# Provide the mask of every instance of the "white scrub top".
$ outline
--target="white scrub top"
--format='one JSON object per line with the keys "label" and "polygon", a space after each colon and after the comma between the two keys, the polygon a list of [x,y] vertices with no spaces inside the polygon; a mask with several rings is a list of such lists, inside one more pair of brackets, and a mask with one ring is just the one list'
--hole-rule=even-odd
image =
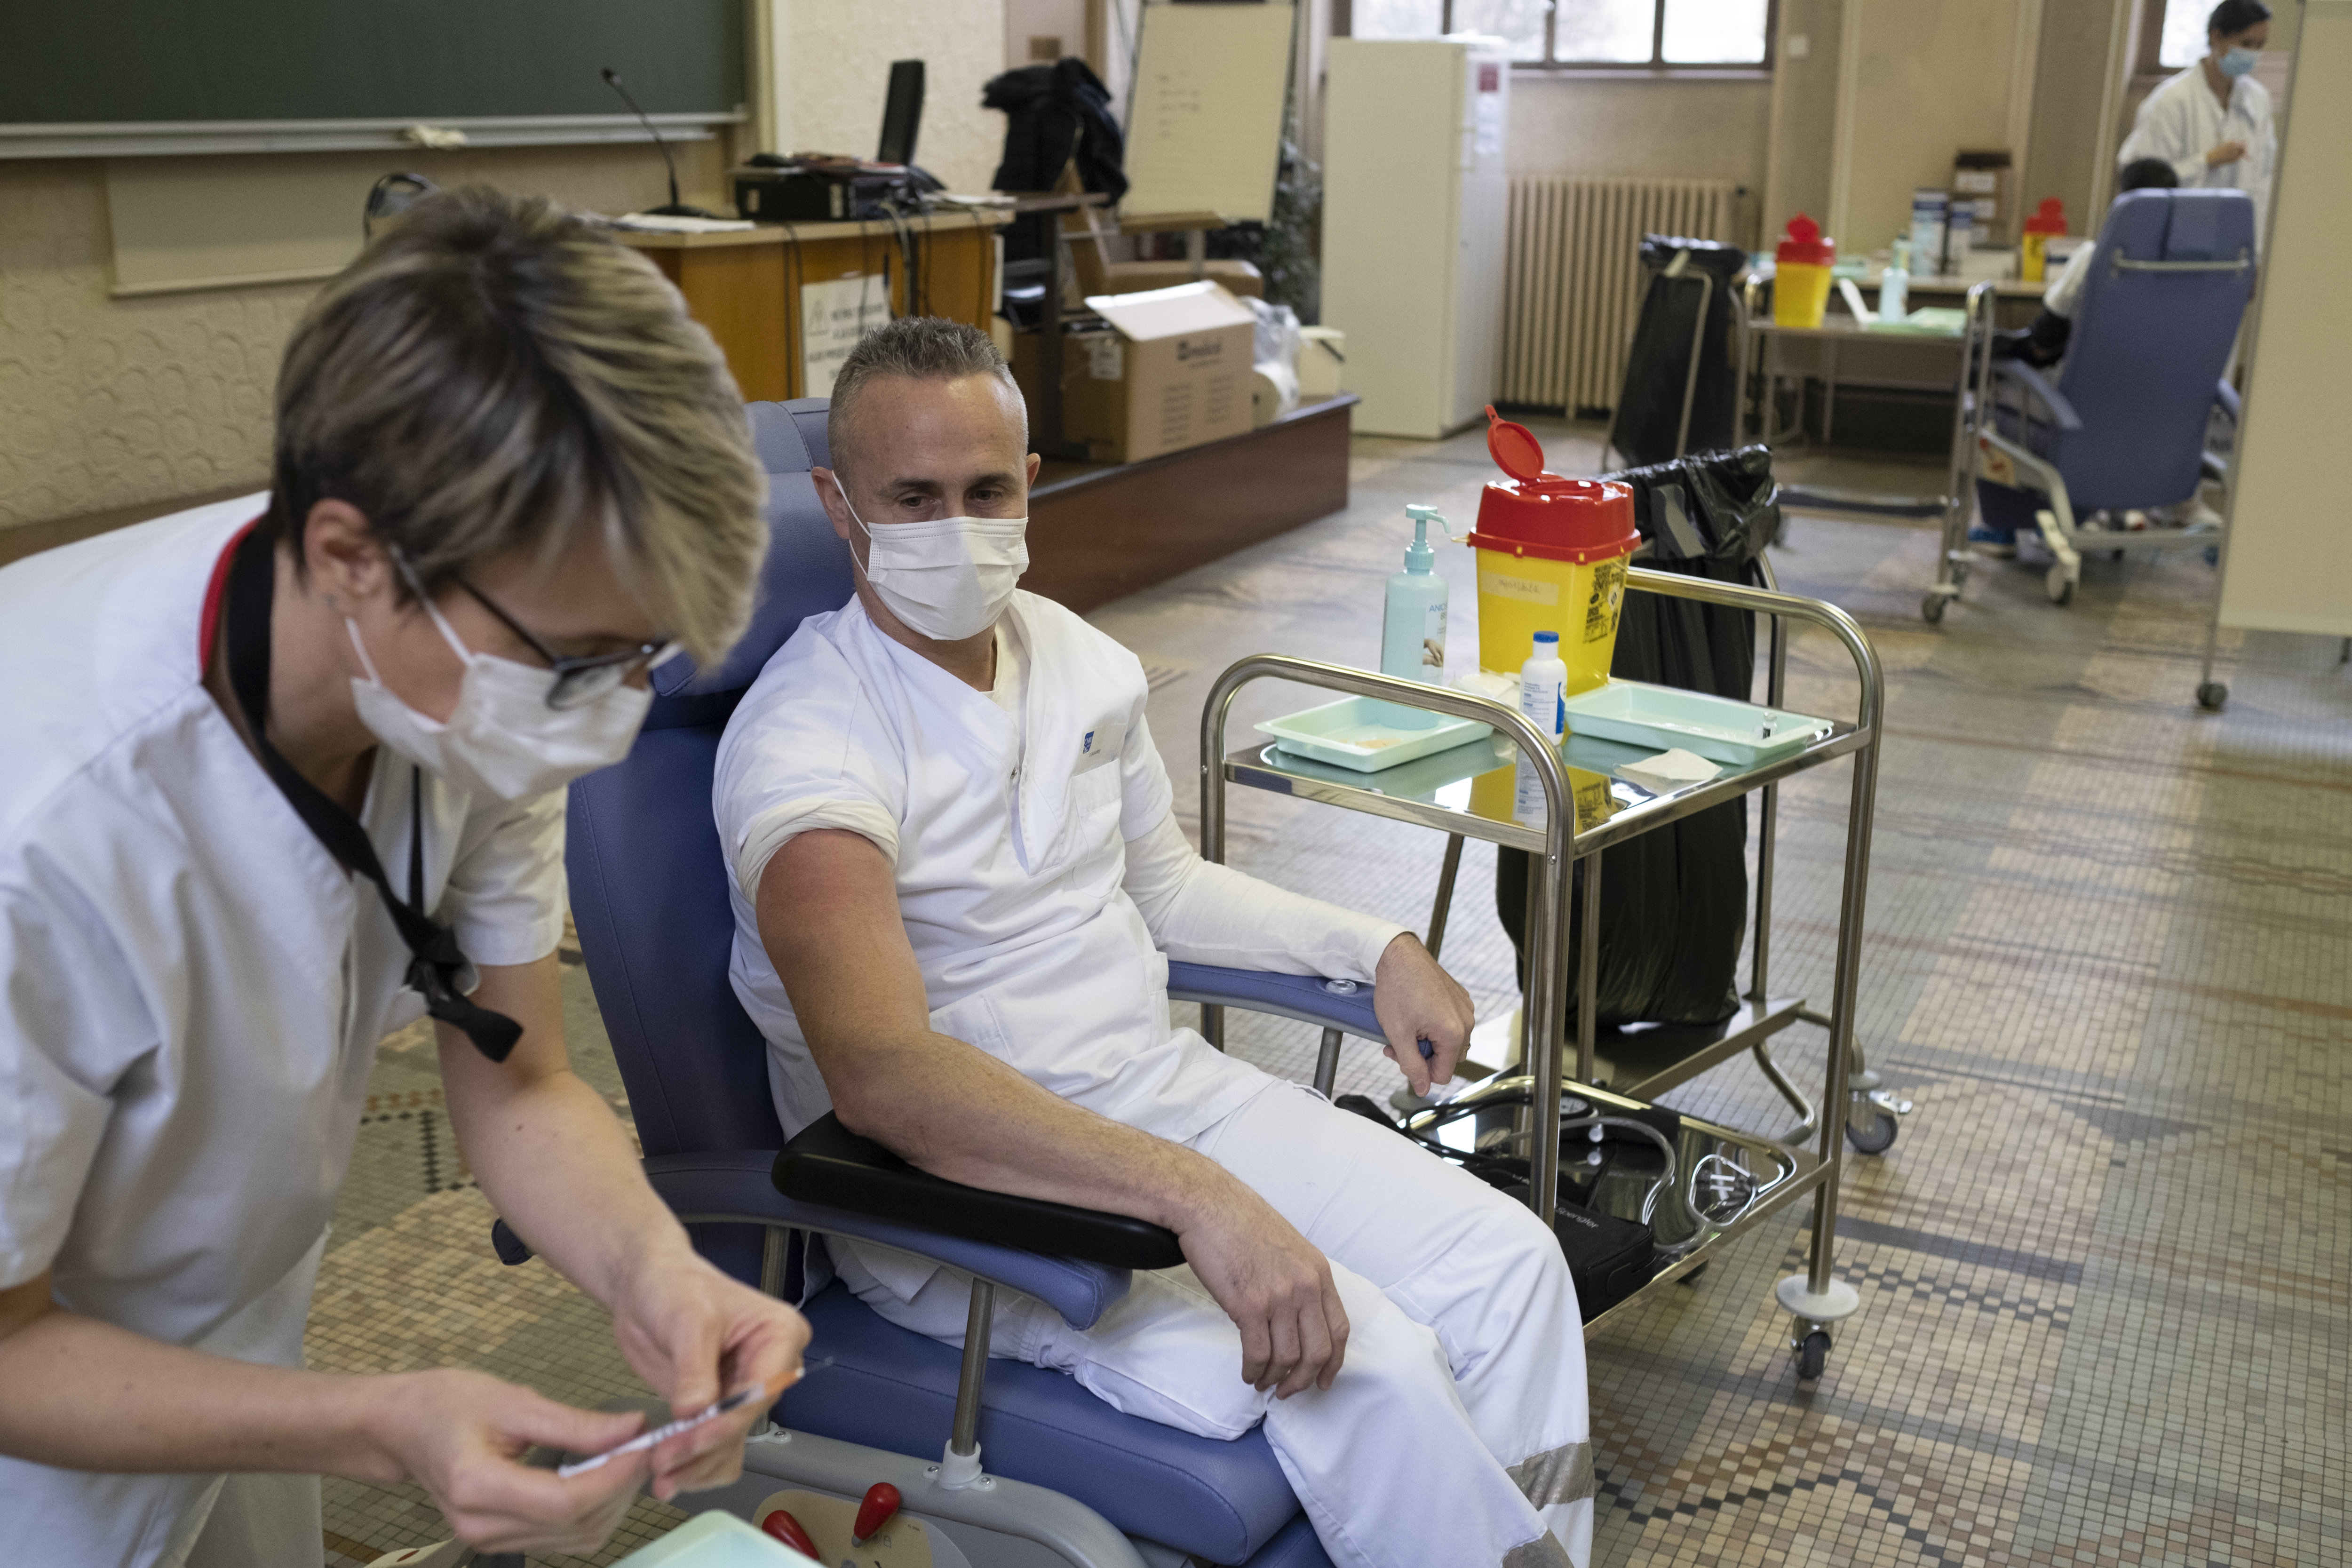
{"label": "white scrub top", "polygon": [[781,822],[851,827],[892,858],[902,918],[924,979],[933,1029],[986,1050],[1057,1095],[1154,1135],[1182,1142],[1226,1115],[1272,1080],[1170,1021],[1167,962],[1123,884],[1125,845],[1166,819],[1173,793],[1145,722],[1146,679],[1134,655],[1058,605],[1020,592],[1006,616],[1024,676],[1018,721],[993,700],[878,631],[859,604],[806,620],[745,695],[720,743],[713,798],[721,840],[735,868],[733,987],[771,1044],[772,1077],[788,1133],[823,1116],[832,1103],[759,935],[753,899]]}
{"label": "white scrub top", "polygon": [[[2270,95],[2251,75],[2235,78],[2226,109],[2205,83],[2201,61],[2161,83],[2140,106],[2132,132],[2118,152],[2117,168],[2141,158],[2158,158],[2172,165],[2182,188],[2242,189],[2249,194],[2254,207],[2254,240],[2257,255],[2262,246],[2276,151]],[[2246,156],[2233,163],[2208,167],[2203,158],[2208,150],[2229,140],[2245,143]]]}
{"label": "white scrub top", "polygon": [[[160,1341],[297,1366],[311,1277],[353,1146],[377,1039],[424,1011],[403,980],[410,959],[372,884],[344,872],[288,805],[201,682],[205,640],[227,548],[262,505],[256,496],[199,509],[32,557],[0,572],[0,731],[8,737],[0,792],[0,1288],[50,1271],[60,1305]],[[562,935],[563,792],[520,803],[473,800],[423,773],[425,900],[477,963],[513,965],[543,957]],[[213,1477],[94,1477],[0,1458],[0,1505],[13,1560],[78,1564],[147,1564],[173,1553]],[[405,890],[413,770],[381,747],[361,818],[398,889]]]}

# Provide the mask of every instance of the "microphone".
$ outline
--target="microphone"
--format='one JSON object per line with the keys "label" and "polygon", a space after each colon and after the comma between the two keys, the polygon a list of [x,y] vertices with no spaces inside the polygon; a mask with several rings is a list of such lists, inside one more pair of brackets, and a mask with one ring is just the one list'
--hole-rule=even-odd
{"label": "microphone", "polygon": [[674,159],[661,133],[623,84],[616,71],[608,67],[602,69],[602,78],[621,98],[645,126],[664,157],[668,174],[669,203],[647,210],[652,216],[661,216],[716,218],[719,215],[680,203]]}

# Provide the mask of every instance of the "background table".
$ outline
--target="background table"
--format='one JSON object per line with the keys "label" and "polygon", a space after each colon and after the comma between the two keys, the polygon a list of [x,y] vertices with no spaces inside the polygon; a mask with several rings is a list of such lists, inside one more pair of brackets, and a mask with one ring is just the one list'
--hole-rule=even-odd
{"label": "background table", "polygon": [[646,253],[683,294],[691,315],[713,332],[747,401],[803,397],[801,293],[803,285],[859,277],[887,278],[892,312],[936,315],[988,330],[998,299],[997,231],[1009,218],[997,211],[970,211],[887,220],[763,225],[752,230],[693,235],[614,230],[615,237]]}

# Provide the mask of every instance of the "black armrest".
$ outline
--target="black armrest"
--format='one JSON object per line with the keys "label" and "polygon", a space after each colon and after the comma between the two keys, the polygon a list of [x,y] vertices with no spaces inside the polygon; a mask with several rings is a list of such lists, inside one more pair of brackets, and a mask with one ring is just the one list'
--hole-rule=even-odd
{"label": "black armrest", "polygon": [[848,1131],[830,1111],[793,1138],[776,1156],[772,1175],[776,1190],[795,1200],[924,1227],[978,1241],[1129,1269],[1156,1269],[1180,1265],[1185,1259],[1174,1232],[1138,1218],[979,1189],[924,1173],[878,1143]]}

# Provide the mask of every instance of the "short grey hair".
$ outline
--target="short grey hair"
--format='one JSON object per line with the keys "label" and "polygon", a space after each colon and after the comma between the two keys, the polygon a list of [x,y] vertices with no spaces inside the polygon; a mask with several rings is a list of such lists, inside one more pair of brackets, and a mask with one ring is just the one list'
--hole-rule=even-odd
{"label": "short grey hair", "polygon": [[887,377],[947,381],[979,375],[993,376],[1013,391],[1015,404],[1021,410],[1024,450],[1027,444],[1026,407],[1010,367],[989,334],[965,323],[933,317],[907,317],[894,320],[866,334],[852,348],[836,373],[827,415],[827,443],[836,468],[840,468],[855,404],[873,380]]}
{"label": "short grey hair", "polygon": [[512,197],[477,185],[419,198],[313,300],[288,344],[278,384],[270,532],[295,546],[313,504],[327,498],[351,503],[434,595],[488,560],[527,547],[552,560],[591,531],[601,531],[626,589],[655,622],[703,662],[723,654],[746,626],[769,534],[761,515],[766,488],[740,396],[719,349],[653,264],[541,197]]}

